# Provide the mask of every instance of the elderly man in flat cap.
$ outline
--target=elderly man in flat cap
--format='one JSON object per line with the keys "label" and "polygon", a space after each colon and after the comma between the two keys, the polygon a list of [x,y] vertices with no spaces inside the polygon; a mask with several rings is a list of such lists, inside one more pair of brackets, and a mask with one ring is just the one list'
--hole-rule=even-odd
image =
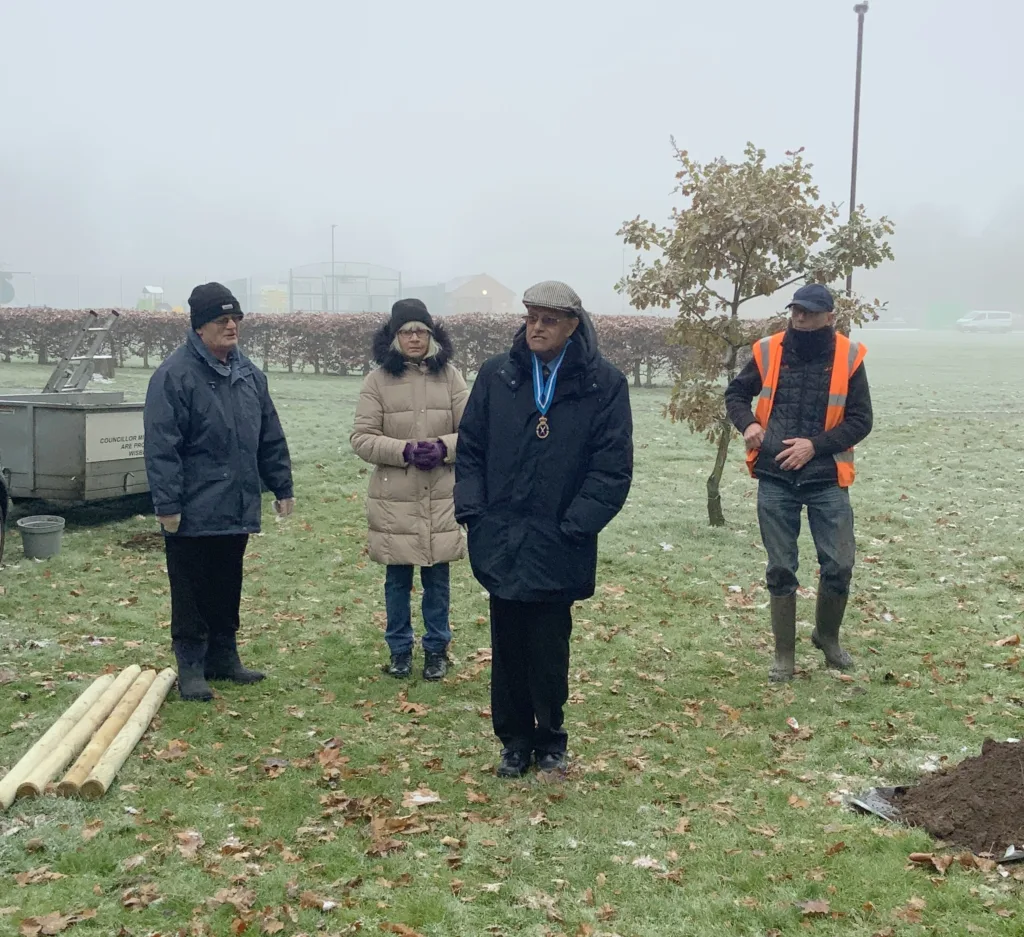
{"label": "elderly man in flat cap", "polygon": [[262,484],[274,493],[277,514],[291,514],[294,504],[290,458],[282,427],[269,393],[266,376],[238,348],[239,326],[244,317],[237,299],[219,282],[196,286],[189,299],[191,326],[184,343],[157,368],[149,383],[144,411],[144,456],[153,505],[163,531],[171,597],[171,639],[178,666],[178,689],[182,700],[211,700],[210,678],[246,684],[264,679],[263,673],[242,666],[237,648],[244,554],[249,535],[260,532]]}
{"label": "elderly man in flat cap", "polygon": [[469,553],[474,574],[490,595],[492,658],[491,708],[494,730],[503,745],[497,775],[516,778],[527,772],[534,757],[540,771],[557,771],[566,766],[567,734],[563,726],[563,708],[567,700],[572,603],[591,597],[595,590],[598,535],[622,508],[630,488],[633,463],[631,412],[626,378],[601,356],[592,322],[575,291],[564,283],[546,280],[525,292],[526,316],[508,351],[487,361],[479,370],[460,427],[456,466],[455,507],[457,521],[467,526]]}

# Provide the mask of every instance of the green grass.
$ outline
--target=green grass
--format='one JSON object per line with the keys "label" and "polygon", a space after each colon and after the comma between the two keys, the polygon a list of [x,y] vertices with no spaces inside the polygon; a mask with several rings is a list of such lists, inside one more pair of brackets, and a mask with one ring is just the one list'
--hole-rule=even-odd
{"label": "green grass", "polygon": [[[485,598],[464,562],[453,568],[454,673],[442,686],[383,677],[383,570],[366,559],[362,502],[368,478],[347,441],[359,380],[272,374],[272,385],[294,456],[300,514],[281,523],[266,514],[264,535],[250,541],[243,607],[244,659],[270,675],[255,688],[220,686],[213,706],[182,704],[172,694],[104,800],[87,803],[50,798],[18,802],[0,821],[0,933],[15,933],[23,916],[97,909],[70,934],[231,933],[236,909],[206,904],[220,889],[251,889],[249,934],[349,933],[399,922],[424,935],[680,935],[1021,933],[1018,881],[954,866],[942,880],[907,862],[908,853],[935,848],[927,835],[851,813],[838,804],[842,792],[912,780],[927,757],[976,754],[984,737],[1020,737],[1023,696],[1017,650],[993,642],[1021,630],[1024,601],[1021,416],[1024,411],[1023,341],[921,333],[867,336],[877,429],[858,453],[860,477],[854,492],[860,559],[846,635],[861,667],[851,683],[827,672],[808,641],[811,600],[800,603],[799,678],[789,687],[766,684],[770,650],[752,484],[735,448],[723,488],[729,528],[706,527],[703,482],[711,461],[705,443],[659,417],[666,390],[635,391],[637,478],[627,507],[602,538],[598,596],[576,608],[568,727],[575,766],[564,783],[502,783],[490,773],[498,750],[487,717],[489,672],[476,653],[488,645]],[[44,563],[24,561],[14,533],[0,583],[0,673],[0,760],[10,767],[96,673],[130,664],[170,665],[168,593],[161,552],[136,549],[129,538],[156,529],[137,504],[70,511],[62,555]],[[411,815],[422,832],[394,832],[406,847],[388,856],[373,855],[370,821]],[[0,387],[40,387],[47,368],[0,365]],[[45,865],[65,878],[17,888],[13,875]],[[440,804],[403,809],[402,794],[421,785],[439,794]],[[192,859],[181,854],[177,834],[197,829],[206,843]],[[130,369],[114,385],[140,396],[149,374]],[[829,901],[831,915],[804,917],[795,902]],[[303,891],[337,902],[330,913],[302,906]],[[158,900],[136,911],[122,902],[146,887]],[[335,737],[340,760],[323,768],[316,754]],[[815,584],[810,540],[803,545],[805,587]],[[790,716],[813,733],[799,740],[785,723]],[[175,738],[189,746],[182,757],[166,758]],[[81,831],[93,819],[104,825],[89,841]]]}

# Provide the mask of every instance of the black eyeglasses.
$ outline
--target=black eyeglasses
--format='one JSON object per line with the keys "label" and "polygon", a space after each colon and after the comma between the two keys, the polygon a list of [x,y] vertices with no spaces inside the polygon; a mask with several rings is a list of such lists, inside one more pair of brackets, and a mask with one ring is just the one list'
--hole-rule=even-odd
{"label": "black eyeglasses", "polygon": [[527,324],[532,326],[539,323],[548,328],[552,328],[556,327],[561,323],[568,320],[570,316],[541,315],[534,313],[530,313],[523,316],[523,321]]}
{"label": "black eyeglasses", "polygon": [[234,314],[221,316],[213,320],[213,323],[221,327],[225,327],[230,322],[239,323],[243,320],[243,315],[238,313]]}

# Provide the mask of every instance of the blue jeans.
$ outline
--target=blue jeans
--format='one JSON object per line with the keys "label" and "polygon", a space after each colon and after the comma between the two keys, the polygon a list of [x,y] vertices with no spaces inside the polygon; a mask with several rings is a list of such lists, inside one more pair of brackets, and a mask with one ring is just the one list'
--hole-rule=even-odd
{"label": "blue jeans", "polygon": [[759,479],[757,508],[761,536],[768,555],[766,578],[768,590],[773,597],[792,595],[800,585],[797,576],[799,565],[798,543],[802,511],[805,506],[820,568],[820,590],[838,595],[848,595],[855,559],[854,518],[848,491],[835,485],[801,487],[770,478]]}
{"label": "blue jeans", "polygon": [[[449,625],[450,579],[449,564],[443,563],[428,567],[421,567],[422,599],[422,613],[426,630],[423,640],[424,651],[443,654],[452,638]],[[410,599],[413,585],[414,566],[408,565],[388,565],[385,580],[385,598],[387,621],[385,639],[392,654],[411,653],[414,642],[414,633],[412,628]]]}

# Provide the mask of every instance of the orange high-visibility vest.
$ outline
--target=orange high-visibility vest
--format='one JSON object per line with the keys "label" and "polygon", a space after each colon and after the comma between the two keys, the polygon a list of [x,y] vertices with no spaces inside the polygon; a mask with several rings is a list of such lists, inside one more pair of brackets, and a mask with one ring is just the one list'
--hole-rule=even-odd
{"label": "orange high-visibility vest", "polygon": [[[863,344],[852,341],[841,333],[836,333],[835,353],[830,383],[825,425],[825,432],[833,429],[843,421],[850,378],[861,365],[868,351]],[[753,346],[753,357],[761,376],[762,384],[754,415],[757,422],[766,430],[772,410],[781,367],[785,331],[757,341]],[[842,488],[849,488],[855,480],[854,448],[833,455],[837,465],[838,484]],[[759,450],[751,450],[746,457],[747,468],[753,476]]]}

